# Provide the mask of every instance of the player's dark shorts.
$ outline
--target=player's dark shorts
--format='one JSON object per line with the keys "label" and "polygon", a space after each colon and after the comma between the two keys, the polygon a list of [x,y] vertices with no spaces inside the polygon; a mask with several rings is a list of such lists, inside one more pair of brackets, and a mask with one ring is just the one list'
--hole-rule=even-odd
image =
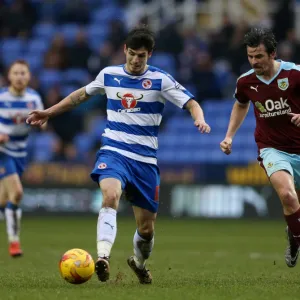
{"label": "player's dark shorts", "polygon": [[14,174],[18,174],[20,178],[21,177],[23,173],[26,166],[26,158],[24,157],[13,157],[1,152],[0,153],[0,180],[8,176]]}
{"label": "player's dark shorts", "polygon": [[91,178],[98,183],[103,179],[108,178],[115,178],[121,181],[123,191],[125,191],[126,197],[131,203],[132,205],[143,208],[151,212],[156,213],[158,209],[160,179],[159,170],[157,165],[137,161],[124,156],[114,151],[106,150],[101,150],[97,152],[96,164],[91,174]]}

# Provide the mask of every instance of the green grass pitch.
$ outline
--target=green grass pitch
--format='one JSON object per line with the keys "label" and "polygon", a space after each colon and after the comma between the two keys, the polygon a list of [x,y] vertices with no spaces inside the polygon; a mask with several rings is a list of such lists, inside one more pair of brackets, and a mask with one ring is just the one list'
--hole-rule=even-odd
{"label": "green grass pitch", "polygon": [[64,281],[60,276],[58,269],[58,262],[61,256],[66,250],[77,247],[89,251],[96,259],[96,226],[97,216],[83,217],[27,217],[25,214],[22,231],[22,244],[25,254],[23,258],[13,259],[8,256],[4,222],[0,224],[1,239],[0,246],[0,300],[13,299],[23,300],[50,299],[70,300],[83,299],[120,299],[124,300],[165,299],[179,300],[200,299],[208,300],[235,299],[248,300],[259,299],[289,299],[300,299],[300,265],[292,270],[286,267],[283,254],[285,248],[284,221],[231,221],[157,219],[155,247],[148,264],[154,278],[153,284],[149,286],[140,285],[127,265],[126,260],[132,253],[132,242],[135,226],[133,218],[119,218],[118,223],[118,236],[112,252],[110,282],[100,283],[94,275],[90,281],[84,284],[75,286]]}

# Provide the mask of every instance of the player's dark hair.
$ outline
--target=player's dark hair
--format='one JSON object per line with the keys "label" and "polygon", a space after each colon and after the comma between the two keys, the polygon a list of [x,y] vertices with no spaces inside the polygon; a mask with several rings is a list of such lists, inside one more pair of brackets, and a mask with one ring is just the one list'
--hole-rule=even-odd
{"label": "player's dark hair", "polygon": [[272,31],[268,29],[256,27],[257,28],[252,28],[250,31],[245,34],[244,39],[244,45],[246,46],[253,47],[251,48],[257,47],[261,44],[265,45],[266,51],[269,55],[270,54],[276,51],[277,43],[277,42],[274,35]]}
{"label": "player's dark hair", "polygon": [[129,32],[125,41],[126,48],[130,48],[134,50],[135,50],[139,49],[143,47],[147,49],[148,52],[152,52],[154,48],[155,44],[155,42],[154,33],[146,26],[148,25],[142,25],[133,29]]}
{"label": "player's dark hair", "polygon": [[7,75],[11,69],[15,64],[19,64],[27,66],[28,70],[30,70],[30,67],[27,61],[22,59],[18,59],[14,61],[8,66],[7,71]]}

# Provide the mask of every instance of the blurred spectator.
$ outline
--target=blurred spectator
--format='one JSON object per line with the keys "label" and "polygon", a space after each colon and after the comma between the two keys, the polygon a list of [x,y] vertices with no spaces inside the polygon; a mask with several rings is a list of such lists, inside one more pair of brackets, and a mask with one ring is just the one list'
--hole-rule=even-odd
{"label": "blurred spectator", "polygon": [[[95,78],[102,69],[110,65],[117,65],[125,63],[125,57],[123,51],[123,44],[126,37],[129,21],[125,24],[119,15],[101,19],[98,24],[93,13],[105,9],[103,3],[113,6],[118,5],[124,10],[133,1],[127,0],[102,1],[80,0],[50,0],[36,1],[26,0],[0,1],[0,36],[5,37],[33,37],[36,47],[28,47],[22,44],[18,49],[1,53],[0,66],[0,71],[3,75],[4,69],[14,58],[25,55],[35,71],[30,84],[36,90],[44,92],[43,98],[47,107],[51,106],[59,101],[70,91],[86,84],[87,76],[69,76],[73,71],[68,73],[68,68],[86,69]],[[197,27],[193,28],[183,28],[179,18],[169,23],[164,20],[164,14],[157,13],[156,19],[162,17],[160,30],[156,34],[157,38],[154,56],[159,53],[162,58],[155,61],[155,66],[166,70],[168,61],[177,62],[172,64],[177,79],[196,96],[196,100],[217,99],[226,96],[231,98],[234,89],[237,76],[250,69],[243,41],[243,37],[249,26],[246,20],[241,20],[237,23],[232,23],[227,14],[223,16],[221,28],[210,33],[209,29],[199,32]],[[77,161],[79,156],[73,140],[79,132],[84,134],[84,125],[93,114],[105,114],[106,105],[105,96],[99,95],[72,111],[62,114],[49,122],[49,129],[55,132],[59,138],[53,150],[56,161]],[[270,14],[275,10],[273,17],[274,31],[279,42],[277,56],[281,59],[300,63],[300,44],[296,37],[294,22],[293,0],[275,0]],[[53,30],[57,28],[57,24],[74,23],[74,28],[79,24],[95,29],[88,32],[88,37],[83,29],[76,35],[75,42],[70,47],[59,31],[55,36],[45,54],[45,46],[53,34]],[[55,77],[58,73],[60,77],[58,85],[49,90],[44,85],[48,77],[38,77],[42,72]],[[138,24],[147,24],[155,27],[156,20],[147,14],[141,18],[139,13],[135,20],[139,20]],[[14,49],[15,41],[9,39],[6,49]],[[100,146],[97,140],[95,146],[91,146],[90,152],[95,152]],[[6,80],[0,76],[0,86],[7,84]],[[138,2],[153,4],[152,0],[140,0]],[[41,25],[37,31],[33,27],[37,22]],[[73,43],[74,36],[72,31],[69,36]],[[116,19],[106,24],[105,20]],[[128,8],[128,17],[132,16]],[[94,52],[99,43],[100,48]],[[176,0],[177,4],[184,0]],[[166,124],[169,119],[164,118]],[[57,82],[48,85],[54,86]],[[44,62],[40,59],[42,55]],[[106,30],[108,26],[108,36]]]}
{"label": "blurred spectator", "polygon": [[277,56],[284,61],[292,61],[293,59],[294,49],[292,44],[290,43],[282,42],[278,44],[277,51]]}
{"label": "blurred spectator", "polygon": [[[294,28],[287,30],[286,37],[286,39],[278,43],[278,50],[277,54],[278,58],[280,58],[284,60],[286,60],[286,56],[285,53],[283,58],[282,53],[283,50],[291,52],[288,58],[288,61],[292,61],[299,64],[300,62],[300,42],[297,40],[295,30]],[[283,49],[283,48],[287,48],[288,49]]]}
{"label": "blurred spectator", "polygon": [[275,4],[276,11],[273,16],[273,31],[275,35],[278,40],[282,40],[285,39],[287,31],[291,28],[294,28],[295,18],[294,0],[277,0],[276,6]]}
{"label": "blurred spectator", "polygon": [[166,52],[171,54],[175,56],[175,57],[178,62],[178,56],[183,50],[184,46],[184,42],[182,37],[178,30],[178,24],[174,22],[173,22],[164,27],[161,31],[158,32],[156,40],[156,48],[155,46],[156,51]]}
{"label": "blurred spectator", "polygon": [[210,54],[206,52],[199,52],[195,58],[194,65],[192,69],[192,73],[191,80],[196,87],[196,93],[197,91],[196,97],[197,101],[201,101],[205,99],[217,99],[222,97],[220,86],[216,75],[213,70],[213,66]]}
{"label": "blurred spectator", "polygon": [[124,45],[124,41],[126,37],[127,32],[125,28],[125,26],[122,21],[118,20],[112,20],[109,25],[109,34],[107,38],[108,42],[109,40],[113,47],[114,52],[115,51],[116,51],[121,47]]}
{"label": "blurred spectator", "polygon": [[54,152],[53,161],[58,162],[78,163],[82,162],[82,158],[79,157],[76,147],[71,143],[66,143],[63,141],[58,141],[55,145],[54,150],[53,148]]}
{"label": "blurred spectator", "polygon": [[67,65],[67,53],[68,49],[65,42],[64,37],[60,34],[59,33],[55,35],[55,36],[48,51],[46,53],[44,59],[44,67],[48,69],[65,69]]}
{"label": "blurred spectator", "polygon": [[245,47],[243,43],[243,40],[244,36],[249,29],[249,25],[245,22],[241,21],[239,25],[240,26],[235,26],[234,32],[232,37],[230,41],[228,55],[227,59],[231,63],[232,67],[232,71],[237,75],[235,76],[239,76],[250,69],[250,67],[247,56]]}
{"label": "blurred spectator", "polygon": [[235,30],[235,26],[231,23],[229,18],[227,14],[226,13],[223,17],[223,21],[222,26],[218,31],[212,33],[209,38],[210,40],[209,50],[213,59],[225,58],[230,56],[229,47],[229,42],[231,39],[233,35]]}
{"label": "blurred spectator", "polygon": [[[79,132],[83,130],[83,120],[82,116],[71,111],[68,111],[50,120],[49,125],[54,131],[60,139],[62,141],[65,143],[71,143],[75,135]],[[64,98],[61,95],[59,87],[54,87],[49,90],[46,96],[45,101],[45,106],[48,107],[52,106],[56,104]]]}
{"label": "blurred spectator", "polygon": [[89,17],[90,15],[88,10],[88,6],[87,6],[85,1],[81,0],[73,0],[71,1],[65,1],[65,3],[64,7],[60,12],[58,19],[59,24],[60,23],[68,23],[85,24],[89,22]]}
{"label": "blurred spectator", "polygon": [[16,36],[28,37],[33,26],[37,20],[37,16],[36,12],[34,8],[28,0],[16,0],[12,2],[10,6],[2,7],[0,14],[0,21],[1,35],[6,37],[11,36],[15,37]]}
{"label": "blurred spectator", "polygon": [[107,41],[103,43],[99,50],[99,53],[93,54],[89,57],[88,62],[88,69],[90,73],[93,77],[96,77],[101,70],[106,67],[110,65],[111,65],[111,59],[113,51],[113,46],[111,42],[107,40]]}
{"label": "blurred spectator", "polygon": [[87,66],[88,60],[92,52],[87,42],[86,34],[84,30],[82,30],[78,32],[76,36],[74,45],[68,47],[67,51],[67,55],[68,67],[77,68],[87,68]]}

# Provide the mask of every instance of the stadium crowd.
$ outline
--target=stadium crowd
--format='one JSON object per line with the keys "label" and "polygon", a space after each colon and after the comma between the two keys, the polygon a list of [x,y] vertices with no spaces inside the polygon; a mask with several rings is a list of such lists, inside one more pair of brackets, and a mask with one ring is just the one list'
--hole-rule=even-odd
{"label": "stadium crowd", "polygon": [[[67,1],[7,0],[0,2],[0,36],[1,40],[0,59],[0,86],[6,86],[5,70],[11,62],[18,58],[24,58],[29,62],[32,72],[31,86],[41,94],[45,107],[52,106],[72,91],[92,81],[101,69],[107,66],[124,63],[123,42],[129,28],[127,20],[130,16],[128,5],[130,1],[80,0]],[[198,28],[187,28],[182,25],[181,20],[168,20],[163,28],[156,33],[157,38],[155,52],[150,63],[167,71],[192,92],[200,103],[207,101],[220,101],[225,98],[231,98],[237,76],[250,69],[242,42],[244,34],[251,25],[244,21],[234,25],[225,13],[222,26],[217,30],[209,31],[204,35],[198,34]],[[47,133],[33,132],[29,150],[29,159],[37,161],[62,161],[81,162],[83,153],[87,159],[100,145],[101,132],[105,125],[105,97],[98,96],[74,110],[52,120]],[[278,11],[271,16],[271,25],[279,41],[278,50],[278,57],[286,61],[300,62],[300,44],[295,35],[293,11],[286,1],[278,1]],[[173,107],[167,106],[165,124],[173,111]],[[142,16],[138,23],[151,23],[146,16]]]}

